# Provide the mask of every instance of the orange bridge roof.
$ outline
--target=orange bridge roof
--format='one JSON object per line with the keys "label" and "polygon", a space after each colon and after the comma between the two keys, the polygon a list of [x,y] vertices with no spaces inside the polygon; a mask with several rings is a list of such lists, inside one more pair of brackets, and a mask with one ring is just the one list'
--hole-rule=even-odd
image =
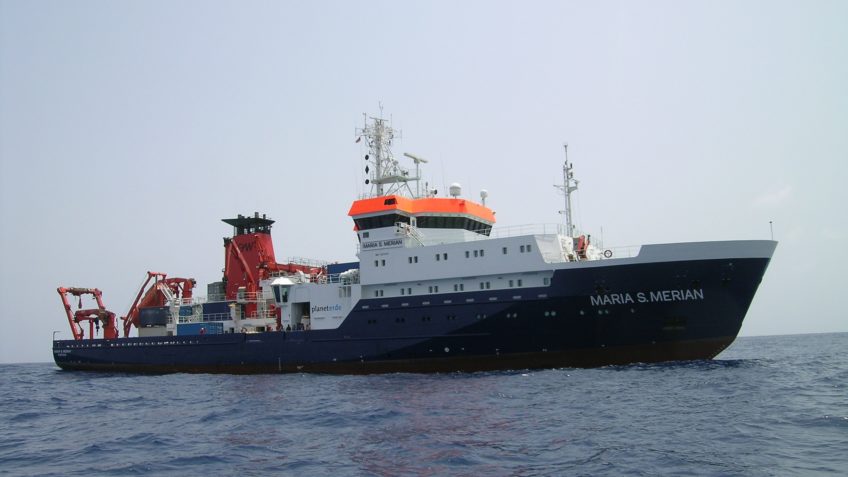
{"label": "orange bridge roof", "polygon": [[430,214],[461,214],[470,215],[489,223],[495,223],[495,216],[492,210],[478,203],[463,198],[421,198],[415,199],[394,195],[390,195],[354,201],[349,211],[348,215],[352,217],[368,214],[372,214],[387,211],[401,211],[414,216]]}

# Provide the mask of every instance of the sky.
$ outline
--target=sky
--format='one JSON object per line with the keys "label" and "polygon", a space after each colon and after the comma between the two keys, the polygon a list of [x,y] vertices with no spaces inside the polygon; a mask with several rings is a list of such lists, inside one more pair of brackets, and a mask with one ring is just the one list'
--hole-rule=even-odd
{"label": "sky", "polygon": [[124,315],[148,270],[197,279],[199,290],[222,277],[224,237],[232,232],[220,219],[257,211],[275,219],[274,240],[278,260],[294,256],[336,261],[355,261],[356,240],[347,214],[351,201],[364,192],[363,145],[354,142],[364,114],[383,113],[402,134],[393,148],[397,157],[406,151],[430,159],[424,174],[439,188],[458,181],[470,199],[486,188],[500,226],[559,222],[562,199],[552,184],[560,183],[564,142],[580,182],[575,211],[576,224],[608,246],[710,240],[769,239],[771,221],[779,246],[741,329],[742,336],[848,331],[842,279],[848,263],[848,191],[848,2],[838,1],[359,1],[0,1],[0,362],[51,362],[51,338],[71,336],[56,289],[59,285],[101,288],[107,308]]}

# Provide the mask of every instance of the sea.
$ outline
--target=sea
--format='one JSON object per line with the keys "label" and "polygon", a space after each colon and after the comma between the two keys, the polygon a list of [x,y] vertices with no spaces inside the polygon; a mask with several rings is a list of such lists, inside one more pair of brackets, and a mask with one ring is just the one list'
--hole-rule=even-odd
{"label": "sea", "polygon": [[581,369],[516,370],[504,372],[346,376],[297,374],[281,375],[215,375],[203,374],[141,375],[62,372],[52,363],[0,365],[0,475],[27,476],[201,476],[441,476],[722,475],[767,476],[848,475],[848,333],[740,338],[715,360]]}

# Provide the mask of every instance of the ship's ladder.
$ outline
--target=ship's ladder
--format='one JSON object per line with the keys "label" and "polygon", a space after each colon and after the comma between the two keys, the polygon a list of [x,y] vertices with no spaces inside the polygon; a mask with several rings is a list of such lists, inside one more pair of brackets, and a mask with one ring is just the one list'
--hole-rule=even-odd
{"label": "ship's ladder", "polygon": [[162,283],[157,285],[158,289],[162,293],[166,300],[169,305],[174,303],[176,297],[170,288],[166,284]]}
{"label": "ship's ladder", "polygon": [[419,245],[423,246],[423,237],[420,233],[416,227],[406,223],[400,222],[396,223],[397,232],[416,241]]}

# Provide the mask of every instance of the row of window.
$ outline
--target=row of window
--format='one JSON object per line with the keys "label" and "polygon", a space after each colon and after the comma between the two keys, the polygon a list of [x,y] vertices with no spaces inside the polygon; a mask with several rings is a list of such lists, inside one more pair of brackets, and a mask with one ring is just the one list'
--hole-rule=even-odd
{"label": "row of window", "polygon": [[[405,323],[407,318],[403,317],[396,317],[394,320],[395,323]],[[455,321],[458,317],[455,315],[446,315],[445,317],[446,321]],[[422,316],[420,320],[422,322],[432,322],[432,316]],[[378,324],[378,319],[369,319],[366,324],[373,325]],[[486,318],[487,314],[478,314],[476,319]]]}
{"label": "row of window", "polygon": [[[488,236],[491,232],[492,226],[471,218],[465,217],[425,216],[416,217],[416,227],[421,228],[452,229],[462,229]],[[393,226],[398,223],[410,224],[410,217],[399,214],[387,214],[372,217],[358,218],[354,219],[357,229],[361,231],[373,229]]]}
{"label": "row of window", "polygon": [[[557,313],[554,309],[549,311],[544,311],[543,316],[546,317],[556,317]],[[508,319],[518,318],[519,314],[517,311],[513,313],[508,313],[504,316]],[[458,317],[455,315],[445,315],[445,321],[455,321]],[[406,317],[396,317],[394,320],[395,323],[406,323]],[[431,322],[432,320],[431,316],[422,316],[420,320],[422,322]],[[374,325],[378,324],[378,319],[370,319],[366,321],[370,325]],[[487,318],[487,314],[477,314],[476,319],[478,320]]]}
{"label": "row of window", "polygon": [[[507,283],[509,288],[519,287],[523,287],[523,279],[509,279]],[[412,288],[410,287],[400,287],[400,295],[406,296],[409,295],[413,295]],[[491,289],[491,281],[486,281],[484,282],[479,282],[479,290],[487,290]],[[457,284],[453,284],[453,291],[457,292],[464,291],[464,283],[459,283]],[[439,293],[439,285],[428,285],[428,293]],[[384,297],[384,289],[376,289],[374,292],[374,297]],[[550,277],[543,277],[543,286],[550,286]]]}
{"label": "row of window", "polygon": [[[177,345],[190,344],[199,344],[199,341],[187,340],[185,341],[126,341],[107,343],[105,346],[110,347],[122,347],[145,346]],[[95,343],[93,344],[73,344],[65,346],[65,348],[99,348],[104,346],[102,343]]]}
{"label": "row of window", "polygon": [[[467,250],[465,252],[465,258],[477,258],[485,256],[485,249],[478,249],[473,251]],[[435,256],[435,261],[448,261],[448,253],[437,253]],[[532,251],[532,246],[528,244],[519,246],[520,253],[528,253]],[[408,264],[414,264],[419,263],[419,256],[408,256]],[[374,260],[375,267],[387,265],[385,259],[380,260]],[[508,247],[503,247],[502,252],[505,256],[508,252]]]}
{"label": "row of window", "polygon": [[398,214],[388,214],[372,217],[354,219],[354,221],[358,230],[367,230],[377,228],[389,227],[393,226],[397,223],[403,223],[410,224],[410,217]]}

